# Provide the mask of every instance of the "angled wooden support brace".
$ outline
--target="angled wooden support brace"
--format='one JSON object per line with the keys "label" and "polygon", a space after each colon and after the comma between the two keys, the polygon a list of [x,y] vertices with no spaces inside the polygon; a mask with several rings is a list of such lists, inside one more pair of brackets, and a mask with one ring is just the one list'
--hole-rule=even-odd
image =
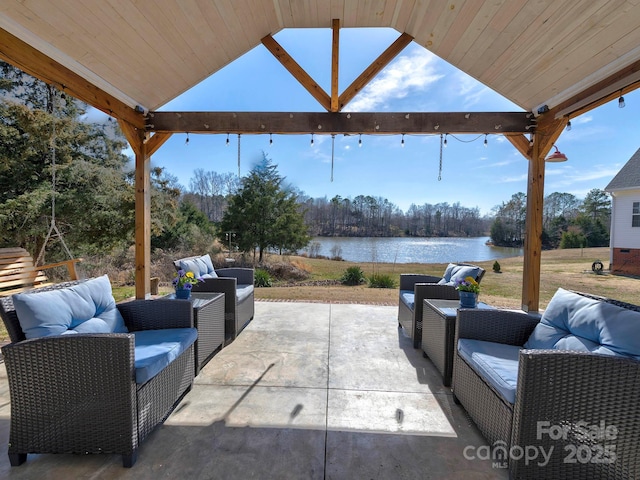
{"label": "angled wooden support brace", "polygon": [[352,82],[339,97],[339,109],[342,110],[369,82],[393,60],[414,38],[410,35],[404,32],[368,67],[363,71],[359,77]]}
{"label": "angled wooden support brace", "polygon": [[329,112],[331,108],[331,100],[329,96],[313,79],[286,51],[271,35],[267,35],[261,40],[263,44],[315,99]]}

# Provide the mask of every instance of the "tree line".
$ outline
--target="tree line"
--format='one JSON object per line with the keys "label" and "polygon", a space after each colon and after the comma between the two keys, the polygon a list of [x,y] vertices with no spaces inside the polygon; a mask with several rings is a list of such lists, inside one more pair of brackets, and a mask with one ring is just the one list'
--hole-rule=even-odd
{"label": "tree line", "polygon": [[446,203],[417,205],[412,204],[406,213],[386,198],[360,195],[353,198],[336,196],[330,199],[324,197],[304,200],[305,212],[305,221],[313,236],[359,236],[363,237],[382,236],[480,236],[488,234],[490,221],[480,216],[479,209],[464,207],[458,202],[451,204]]}
{"label": "tree line", "polygon": [[[554,192],[544,198],[543,207],[543,223],[542,244],[544,248],[571,248],[609,246],[611,211],[611,199],[607,193],[599,189],[591,189],[582,201],[571,193]],[[491,238],[495,245],[519,247],[523,246],[524,242],[526,211],[526,195],[520,192],[513,195],[509,201],[503,203],[494,209],[494,218],[490,231]]]}

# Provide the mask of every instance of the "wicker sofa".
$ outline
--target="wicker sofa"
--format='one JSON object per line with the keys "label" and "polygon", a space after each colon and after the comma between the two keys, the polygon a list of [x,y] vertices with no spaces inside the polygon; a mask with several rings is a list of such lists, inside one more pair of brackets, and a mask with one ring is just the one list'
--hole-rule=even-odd
{"label": "wicker sofa", "polygon": [[486,271],[478,266],[466,263],[449,263],[442,277],[420,274],[400,274],[399,296],[398,325],[406,331],[412,339],[414,348],[419,348],[421,344],[421,334],[423,299],[446,299],[455,300],[459,299],[459,294],[455,287],[456,279],[463,279],[467,276],[472,276],[480,283]]}
{"label": "wicker sofa", "polygon": [[493,448],[493,461],[509,467],[512,479],[593,479],[619,479],[640,478],[640,311],[640,307],[600,297],[559,289],[541,317],[518,311],[467,309],[458,311],[453,378],[454,400],[463,406]]}
{"label": "wicker sofa", "polygon": [[[115,305],[108,280],[106,276],[84,281],[74,281],[37,289],[30,293],[0,298],[0,313],[13,343],[1,347],[9,382],[11,402],[11,416],[8,454],[12,467],[25,463],[28,453],[108,453],[122,455],[123,466],[130,467],[136,462],[139,445],[155,427],[164,421],[182,397],[191,387],[194,377],[194,342],[198,332],[193,327],[193,311],[190,302],[166,300],[136,300]],[[71,304],[73,319],[67,317],[67,325],[57,323],[49,334],[39,330],[51,327],[36,323],[39,314],[48,324],[58,309],[64,310]],[[86,308],[94,309],[91,318],[81,322],[77,317],[86,314]],[[123,332],[119,333],[90,333],[105,331]]]}
{"label": "wicker sofa", "polygon": [[206,254],[201,256],[193,256],[174,261],[174,267],[178,270],[191,271],[198,277],[205,280],[193,286],[192,292],[219,292],[225,294],[225,336],[226,342],[233,341],[246,325],[254,318],[254,268],[226,268],[214,269],[210,256]]}

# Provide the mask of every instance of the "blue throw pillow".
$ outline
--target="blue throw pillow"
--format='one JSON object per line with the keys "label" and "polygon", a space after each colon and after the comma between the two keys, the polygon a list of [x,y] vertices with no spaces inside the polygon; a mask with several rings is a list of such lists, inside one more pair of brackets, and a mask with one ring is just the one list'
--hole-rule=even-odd
{"label": "blue throw pillow", "polygon": [[210,275],[206,278],[217,278],[209,253],[203,256],[180,260],[179,267],[186,272],[192,271],[196,277],[201,277],[204,275]]}
{"label": "blue throw pillow", "polygon": [[469,276],[476,280],[480,272],[480,268],[473,266],[463,266],[461,265],[456,268],[455,267],[452,273],[450,280],[455,286],[459,280],[463,280]]}
{"label": "blue throw pillow", "polygon": [[612,304],[583,296],[560,288],[551,300],[540,321],[523,347],[533,349],[548,349],[573,350],[614,355],[622,355],[640,359],[640,313]]}
{"label": "blue throw pillow", "polygon": [[480,272],[480,267],[460,265],[449,264],[442,279],[437,283],[443,285],[456,286],[458,280],[462,280],[469,276],[476,279]]}
{"label": "blue throw pillow", "polygon": [[12,299],[19,322],[27,339],[53,335],[85,333],[126,333],[128,330],[120,313],[117,309],[108,277],[106,275],[63,289],[40,292],[30,292],[13,295]]}
{"label": "blue throw pillow", "polygon": [[449,264],[445,270],[445,271],[442,278],[438,283],[445,284],[449,282],[453,273],[453,270],[458,266],[455,264],[449,263]]}

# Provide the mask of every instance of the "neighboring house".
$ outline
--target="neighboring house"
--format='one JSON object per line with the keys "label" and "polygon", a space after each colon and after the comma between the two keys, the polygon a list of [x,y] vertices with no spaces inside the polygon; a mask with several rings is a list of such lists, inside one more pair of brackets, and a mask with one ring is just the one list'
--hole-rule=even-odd
{"label": "neighboring house", "polygon": [[610,267],[611,273],[617,274],[636,275],[640,276],[640,148],[635,153],[611,181],[604,190],[612,195],[611,233],[610,238]]}

